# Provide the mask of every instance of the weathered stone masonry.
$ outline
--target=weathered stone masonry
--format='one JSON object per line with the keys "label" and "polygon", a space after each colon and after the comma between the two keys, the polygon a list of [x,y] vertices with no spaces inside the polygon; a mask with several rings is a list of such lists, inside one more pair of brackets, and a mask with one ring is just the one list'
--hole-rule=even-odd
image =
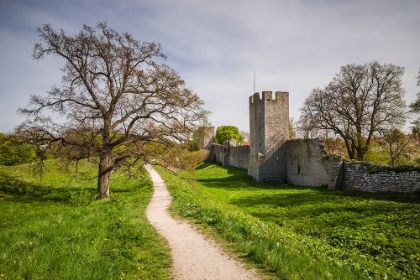
{"label": "weathered stone masonry", "polygon": [[371,172],[372,169],[378,168],[378,166],[372,164],[364,163],[342,162],[342,166],[345,175],[343,179],[342,189],[347,190],[355,190],[373,192],[383,191],[404,192],[410,193],[413,192],[420,191],[420,172],[416,171],[405,171],[403,172],[391,171]]}
{"label": "weathered stone masonry", "polygon": [[276,182],[287,183],[287,174],[285,157],[286,155],[286,148],[285,144],[289,137],[289,130],[288,126],[289,120],[289,92],[276,92],[274,99],[271,91],[263,91],[261,97],[258,92],[249,98],[250,126],[250,148],[248,174],[260,182]]}
{"label": "weathered stone masonry", "polygon": [[211,161],[219,163],[225,166],[231,166],[239,168],[248,169],[249,156],[250,150],[250,146],[233,146],[228,143],[224,145],[213,145],[211,152]]}
{"label": "weathered stone masonry", "polygon": [[315,139],[305,140],[300,139],[296,140],[291,140],[286,142],[286,159],[288,183],[293,185],[310,186],[317,186],[324,185],[330,181],[325,169],[323,154],[323,148],[319,139]]}
{"label": "weathered stone masonry", "polygon": [[[305,186],[316,186],[327,185],[329,189],[342,190],[353,190],[373,192],[381,191],[408,192],[420,191],[420,172],[416,171],[397,172],[393,171],[370,172],[376,167],[371,164],[363,163],[347,162],[336,156],[326,155],[322,142],[318,139],[304,139],[288,140],[289,136],[288,126],[289,122],[289,92],[276,92],[273,99],[272,92],[266,91],[261,94],[257,93],[249,98],[250,122],[250,146],[235,146],[228,143],[224,145],[212,145],[210,159],[215,162],[228,166],[232,166],[247,169],[249,175],[259,182],[274,182]],[[206,141],[210,141],[214,134],[214,127],[207,131]]]}

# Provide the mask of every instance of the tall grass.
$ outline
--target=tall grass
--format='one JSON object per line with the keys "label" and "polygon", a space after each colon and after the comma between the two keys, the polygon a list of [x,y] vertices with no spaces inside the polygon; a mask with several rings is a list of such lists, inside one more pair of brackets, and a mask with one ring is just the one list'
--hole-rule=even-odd
{"label": "tall grass", "polygon": [[0,279],[169,279],[169,271],[171,264],[168,246],[148,222],[145,216],[145,211],[153,191],[151,182],[143,170],[138,170],[133,178],[120,173],[113,173],[111,181],[111,198],[104,201],[96,201],[96,169],[88,162],[82,162],[77,177],[73,166],[69,172],[54,161],[49,161],[45,175],[42,179],[32,174],[32,165],[13,167],[0,166]]}
{"label": "tall grass", "polygon": [[255,182],[241,169],[204,164],[199,166],[195,174],[187,174],[177,177],[160,169],[174,198],[171,210],[178,215],[215,230],[218,236],[227,241],[240,255],[272,272],[280,279],[420,279],[420,215],[419,194],[403,195],[388,193],[375,194],[332,191],[322,188],[314,188],[259,184]]}

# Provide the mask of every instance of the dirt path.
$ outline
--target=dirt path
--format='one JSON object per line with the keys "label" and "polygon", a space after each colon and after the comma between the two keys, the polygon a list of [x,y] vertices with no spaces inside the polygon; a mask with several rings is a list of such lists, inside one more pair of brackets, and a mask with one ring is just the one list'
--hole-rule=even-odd
{"label": "dirt path", "polygon": [[209,280],[220,280],[261,279],[254,270],[247,269],[244,265],[233,259],[223,252],[217,244],[196,231],[191,225],[184,221],[174,220],[168,213],[166,209],[171,202],[171,198],[163,181],[158,173],[149,165],[146,168],[152,178],[154,185],[154,194],[146,212],[148,218],[151,223],[158,231],[163,236],[167,239],[170,245],[173,259],[173,275],[174,279],[185,280],[189,279],[194,280],[204,279]]}

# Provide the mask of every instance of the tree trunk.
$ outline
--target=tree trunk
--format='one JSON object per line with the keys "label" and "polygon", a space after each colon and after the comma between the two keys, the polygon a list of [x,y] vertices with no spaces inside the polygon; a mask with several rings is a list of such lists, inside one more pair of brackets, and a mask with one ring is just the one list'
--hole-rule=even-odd
{"label": "tree trunk", "polygon": [[357,158],[358,161],[363,161],[365,152],[364,151],[363,139],[362,134],[362,129],[360,124],[356,124],[356,130],[357,144],[356,148]]}
{"label": "tree trunk", "polygon": [[395,167],[395,158],[391,156],[391,167]]}
{"label": "tree trunk", "polygon": [[357,155],[357,161],[363,161],[364,159],[364,157],[365,153],[363,152],[359,149],[358,148]]}
{"label": "tree trunk", "polygon": [[348,155],[350,159],[354,159],[354,155],[351,144],[350,144],[348,139],[343,138],[344,140],[344,144],[345,142],[346,149],[348,153]]}
{"label": "tree trunk", "polygon": [[364,157],[365,153],[360,141],[358,141],[358,146],[356,147],[356,151],[357,157],[356,157],[358,161],[363,161],[364,159]]}
{"label": "tree trunk", "polygon": [[109,197],[109,185],[110,181],[111,165],[111,153],[107,152],[100,155],[99,169],[98,174],[98,184],[97,188],[98,194],[97,199],[104,199]]}

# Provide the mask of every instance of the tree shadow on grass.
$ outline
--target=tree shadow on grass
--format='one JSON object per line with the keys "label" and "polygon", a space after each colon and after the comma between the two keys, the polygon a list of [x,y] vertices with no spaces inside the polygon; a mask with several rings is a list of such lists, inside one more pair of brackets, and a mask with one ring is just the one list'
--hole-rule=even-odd
{"label": "tree shadow on grass", "polygon": [[[362,219],[373,219],[387,213],[392,214],[398,210],[402,213],[410,213],[415,208],[420,214],[420,207],[416,204],[420,204],[420,193],[395,193],[389,192],[373,193],[350,191],[343,191],[329,190],[325,187],[307,187],[273,184],[256,183],[248,174],[246,170],[232,167],[221,167],[227,170],[228,176],[221,178],[198,179],[202,185],[208,188],[226,191],[241,191],[240,195],[234,197],[228,200],[228,203],[241,208],[246,212],[263,220],[268,220],[281,224],[284,219],[310,220],[322,226],[339,226],[356,228],[363,225]],[[395,222],[402,224],[414,217],[411,216],[403,217],[395,214]],[[387,202],[397,202],[397,204]]]}
{"label": "tree shadow on grass", "polygon": [[209,163],[205,162],[203,163],[198,165],[195,169],[196,170],[201,170],[206,168],[211,165],[213,165],[213,163]]}
{"label": "tree shadow on grass", "polygon": [[[335,195],[330,192],[322,192],[314,191],[306,194],[294,193],[280,194],[272,193],[264,195],[252,195],[230,200],[230,203],[243,209],[254,216],[267,220],[275,220],[284,218],[301,219],[316,219],[320,218],[325,225],[344,226],[350,226],[355,227],[364,219],[368,219],[389,214],[404,213],[411,213],[416,207],[420,212],[420,207],[407,203],[390,203],[386,200],[374,200],[369,198],[357,197],[351,197],[344,195]],[[403,218],[399,214],[394,217],[401,222]],[[413,219],[410,215],[406,219]]]}
{"label": "tree shadow on grass", "polygon": [[[306,203],[320,203],[341,197],[353,198],[356,200],[374,200],[391,201],[401,203],[420,204],[420,192],[410,193],[382,192],[375,192],[375,193],[355,191],[348,191],[330,190],[325,186],[315,187],[284,185],[286,184],[263,183],[256,182],[252,177],[247,174],[247,170],[233,167],[228,167],[224,166],[223,168],[227,170],[229,176],[222,178],[199,179],[196,181],[209,188],[217,188],[227,190],[237,190],[240,188],[245,188],[252,191],[252,189],[261,190],[279,190],[278,197],[273,199],[276,201],[281,200],[282,197],[293,196],[288,199],[289,203],[301,204]],[[201,164],[201,170],[212,165],[212,164]],[[256,198],[256,201],[266,204],[263,199]]]}
{"label": "tree shadow on grass", "polygon": [[3,192],[2,200],[6,201],[27,202],[33,202],[37,201],[45,202],[47,201],[74,205],[89,204],[95,193],[90,189],[78,187],[73,187],[71,189],[60,188],[56,188],[49,186],[45,186],[38,184],[21,180],[6,174],[0,171],[0,192]]}

